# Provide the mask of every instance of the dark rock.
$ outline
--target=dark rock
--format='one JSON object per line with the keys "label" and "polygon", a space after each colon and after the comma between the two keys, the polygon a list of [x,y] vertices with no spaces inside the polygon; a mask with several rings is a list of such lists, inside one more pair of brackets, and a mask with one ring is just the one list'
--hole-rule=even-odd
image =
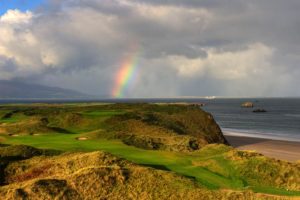
{"label": "dark rock", "polygon": [[256,109],[252,111],[255,113],[261,113],[268,112],[264,109]]}

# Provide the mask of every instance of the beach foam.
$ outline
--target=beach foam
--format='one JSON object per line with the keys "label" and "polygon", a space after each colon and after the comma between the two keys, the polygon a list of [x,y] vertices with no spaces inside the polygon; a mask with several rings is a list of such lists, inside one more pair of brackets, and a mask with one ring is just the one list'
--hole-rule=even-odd
{"label": "beach foam", "polygon": [[292,134],[280,133],[275,133],[261,132],[254,130],[253,131],[249,130],[242,130],[234,129],[222,128],[223,134],[229,136],[235,136],[248,137],[266,139],[278,140],[289,141],[300,142],[300,137],[296,137],[299,135]]}

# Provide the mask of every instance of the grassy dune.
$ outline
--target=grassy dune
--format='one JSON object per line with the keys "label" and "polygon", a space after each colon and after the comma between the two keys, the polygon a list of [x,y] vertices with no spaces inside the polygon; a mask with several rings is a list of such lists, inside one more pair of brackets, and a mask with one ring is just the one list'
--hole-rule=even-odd
{"label": "grassy dune", "polygon": [[[0,196],[5,199],[43,199],[47,200],[56,199],[126,199],[164,199],[168,200],[185,199],[197,199],[201,200],[214,199],[227,199],[231,200],[248,199],[274,199],[274,195],[256,194],[250,191],[216,190],[210,190],[198,184],[193,180],[165,170],[158,170],[154,168],[134,164],[128,161],[117,158],[109,154],[97,151],[88,153],[67,153],[56,156],[45,156],[46,154],[50,155],[51,151],[42,152],[33,148],[21,146],[5,147],[6,154],[13,151],[15,156],[21,150],[26,153],[27,159],[17,162],[12,163],[6,167],[5,172],[7,185],[0,187]],[[0,155],[3,156],[3,147],[0,151]],[[283,200],[288,198],[279,198]]]}
{"label": "grassy dune", "polygon": [[[68,105],[70,106],[6,107],[2,108],[0,126],[4,131],[0,134],[0,142],[7,144],[22,144],[44,149],[54,149],[64,151],[71,151],[88,152],[100,150],[107,152],[138,164],[166,171],[172,171],[194,180],[199,186],[211,190],[223,189],[238,190],[250,190],[257,192],[277,195],[300,196],[300,165],[267,158],[259,154],[248,152],[241,152],[221,143],[226,143],[216,131],[211,138],[206,131],[208,127],[203,127],[199,135],[189,134],[200,127],[190,118],[182,117],[188,113],[192,116],[199,116],[200,120],[211,120],[209,115],[197,108],[187,106],[167,105],[154,106],[142,105],[94,105],[90,106]],[[126,145],[123,141],[124,136],[119,131],[123,127],[126,135],[135,131],[140,134],[141,127],[159,131],[152,136],[146,135],[147,139],[153,137],[164,137],[176,135],[199,139],[198,143],[202,148],[188,151],[169,150],[140,148],[134,145]],[[5,130],[16,130],[11,127],[19,123],[30,122],[37,119],[46,119],[47,123],[38,124],[46,127],[52,132],[40,132],[36,130],[44,130],[40,128],[34,130],[27,127],[22,134],[11,136]],[[13,110],[15,112],[7,118],[2,117]],[[221,138],[215,141],[221,144],[208,144],[216,138]],[[127,120],[130,120],[131,127],[127,127]],[[87,140],[77,140],[83,137]]]}

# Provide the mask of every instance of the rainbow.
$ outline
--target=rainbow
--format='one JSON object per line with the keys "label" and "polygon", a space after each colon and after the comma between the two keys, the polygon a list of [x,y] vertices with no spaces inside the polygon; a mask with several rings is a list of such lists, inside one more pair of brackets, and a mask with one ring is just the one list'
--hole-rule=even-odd
{"label": "rainbow", "polygon": [[139,57],[140,52],[139,52],[138,48],[134,48],[135,50],[126,58],[125,58],[120,67],[115,77],[115,81],[113,89],[111,93],[112,97],[116,98],[120,98],[124,97],[125,93],[134,80],[136,76]]}

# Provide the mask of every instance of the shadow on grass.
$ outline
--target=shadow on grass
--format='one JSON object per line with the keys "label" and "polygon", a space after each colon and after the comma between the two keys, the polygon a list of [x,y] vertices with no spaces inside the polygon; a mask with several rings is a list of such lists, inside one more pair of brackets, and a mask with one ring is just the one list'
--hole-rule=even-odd
{"label": "shadow on grass", "polygon": [[[173,171],[164,165],[150,164],[138,164],[146,167],[149,167],[160,170],[173,172],[175,171]],[[196,177],[182,174],[179,174],[187,178],[192,180],[193,181],[197,182],[197,181]]]}
{"label": "shadow on grass", "polygon": [[164,165],[150,164],[140,164],[140,165],[153,168],[156,169],[167,171],[172,171]]}
{"label": "shadow on grass", "polygon": [[76,134],[72,132],[62,128],[58,127],[48,127],[50,128],[54,131],[59,133],[70,134]]}

